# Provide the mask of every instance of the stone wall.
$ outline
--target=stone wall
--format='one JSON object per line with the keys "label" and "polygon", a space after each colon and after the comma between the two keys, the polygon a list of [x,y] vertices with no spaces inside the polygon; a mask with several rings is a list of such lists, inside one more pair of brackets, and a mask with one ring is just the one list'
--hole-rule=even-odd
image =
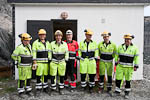
{"label": "stone wall", "polygon": [[10,55],[12,52],[13,43],[12,40],[12,9],[11,4],[10,6],[7,2],[7,0],[0,0],[0,66],[9,66],[10,60]]}
{"label": "stone wall", "polygon": [[150,64],[150,16],[148,16],[144,18],[144,63],[146,64]]}

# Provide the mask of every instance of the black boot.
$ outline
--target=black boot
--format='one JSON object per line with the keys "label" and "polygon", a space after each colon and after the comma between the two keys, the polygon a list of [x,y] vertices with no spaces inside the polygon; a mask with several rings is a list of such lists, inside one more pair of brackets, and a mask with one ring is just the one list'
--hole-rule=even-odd
{"label": "black boot", "polygon": [[125,99],[129,99],[129,91],[125,91]]}
{"label": "black boot", "polygon": [[104,88],[100,88],[99,86],[98,91],[98,93],[103,93],[104,92]]}
{"label": "black boot", "polygon": [[63,89],[59,88],[59,93],[60,95],[64,95]]}
{"label": "black boot", "polygon": [[112,94],[113,97],[120,96],[120,92],[116,91],[113,93]]}
{"label": "black boot", "polygon": [[73,93],[74,92],[74,88],[71,88],[70,91],[71,92]]}
{"label": "black boot", "polygon": [[91,95],[94,91],[93,92],[93,87],[89,87],[89,92]]}
{"label": "black boot", "polygon": [[84,91],[82,92],[86,91],[86,87],[81,87],[81,91]]}
{"label": "black boot", "polygon": [[107,87],[107,92],[111,97],[112,95],[112,91],[111,90],[112,88],[111,87]]}
{"label": "black boot", "polygon": [[48,93],[48,86],[47,88],[43,88],[43,92]]}
{"label": "black boot", "polygon": [[30,92],[32,91],[26,91],[26,93],[28,96],[32,96],[34,95]]}

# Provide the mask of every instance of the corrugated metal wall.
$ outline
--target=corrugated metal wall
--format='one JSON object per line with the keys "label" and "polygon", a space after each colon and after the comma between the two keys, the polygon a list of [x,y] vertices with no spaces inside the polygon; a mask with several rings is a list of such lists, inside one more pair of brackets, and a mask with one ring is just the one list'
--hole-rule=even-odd
{"label": "corrugated metal wall", "polygon": [[144,19],[144,63],[146,64],[150,64],[150,16],[146,16]]}

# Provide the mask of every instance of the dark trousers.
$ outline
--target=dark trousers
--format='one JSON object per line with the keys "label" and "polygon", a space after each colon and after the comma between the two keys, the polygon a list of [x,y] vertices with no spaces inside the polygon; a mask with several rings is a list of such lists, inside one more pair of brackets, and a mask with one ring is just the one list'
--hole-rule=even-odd
{"label": "dark trousers", "polygon": [[75,79],[74,75],[75,71],[74,65],[75,61],[76,60],[70,60],[66,62],[66,69],[65,78],[63,79],[67,80],[68,75],[71,79],[71,81],[74,81]]}

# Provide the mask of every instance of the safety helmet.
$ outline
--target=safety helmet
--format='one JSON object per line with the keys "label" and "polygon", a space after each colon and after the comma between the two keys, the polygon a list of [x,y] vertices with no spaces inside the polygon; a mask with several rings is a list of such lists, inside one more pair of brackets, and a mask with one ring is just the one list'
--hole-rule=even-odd
{"label": "safety helmet", "polygon": [[55,34],[56,35],[54,36],[59,35],[63,36],[63,34],[60,30],[56,30]]}
{"label": "safety helmet", "polygon": [[93,31],[90,30],[90,29],[86,29],[84,30],[85,34],[92,35],[93,35]]}
{"label": "safety helmet", "polygon": [[40,29],[38,32],[39,35],[44,34],[46,35],[46,30],[44,29]]}
{"label": "safety helmet", "polygon": [[111,33],[107,31],[105,31],[100,35],[104,37],[105,36],[111,36]]}
{"label": "safety helmet", "polygon": [[19,36],[21,39],[22,40],[31,40],[33,38],[27,33],[22,33],[24,34],[20,34]]}
{"label": "safety helmet", "polygon": [[134,35],[132,35],[129,33],[130,34],[125,34],[124,37],[124,39],[134,39]]}
{"label": "safety helmet", "polygon": [[66,32],[66,36],[68,34],[72,34],[74,33],[70,30],[67,30]]}

